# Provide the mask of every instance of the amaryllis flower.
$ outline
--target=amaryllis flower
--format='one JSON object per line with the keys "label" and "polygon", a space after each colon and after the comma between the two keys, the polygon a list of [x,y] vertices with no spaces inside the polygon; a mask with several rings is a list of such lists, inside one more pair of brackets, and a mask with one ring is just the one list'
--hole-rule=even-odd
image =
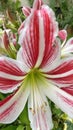
{"label": "amaryllis flower", "polygon": [[[11,123],[16,120],[24,108],[26,103],[27,101],[28,103],[28,114],[31,125],[32,130],[51,130],[53,127],[52,119],[52,115],[47,98],[47,97],[52,101],[64,112],[70,117],[73,118],[73,59],[72,57],[66,58],[62,58],[61,60],[61,45],[57,39],[55,38],[58,34],[58,28],[53,11],[46,5],[41,5],[39,2],[42,0],[37,0],[34,2],[35,8],[35,9],[33,13],[29,16],[28,15],[29,20],[28,24],[24,27],[20,33],[19,39],[21,46],[21,47],[18,52],[16,60],[12,59],[8,57],[0,57],[0,92],[5,93],[11,93],[7,98],[2,101],[0,101],[0,123]],[[38,5],[40,5],[39,7],[38,9]]]}
{"label": "amaryllis flower", "polygon": [[68,40],[67,39],[67,31],[65,30],[60,30],[58,34],[59,36],[63,42],[61,46],[62,50],[61,48],[61,53],[62,57],[68,57],[73,55],[73,37]]}
{"label": "amaryllis flower", "polygon": [[8,28],[7,30],[3,31],[5,30],[1,30],[0,33],[1,33],[0,38],[0,47],[6,49],[8,48],[9,43],[8,34],[10,30]]}
{"label": "amaryllis flower", "polygon": [[2,30],[2,33],[0,37],[0,54],[2,55],[6,55],[11,56],[11,54],[14,58],[16,56],[14,56],[16,53],[16,47],[15,49],[16,45],[16,35],[12,33],[10,29],[5,29],[7,30]]}

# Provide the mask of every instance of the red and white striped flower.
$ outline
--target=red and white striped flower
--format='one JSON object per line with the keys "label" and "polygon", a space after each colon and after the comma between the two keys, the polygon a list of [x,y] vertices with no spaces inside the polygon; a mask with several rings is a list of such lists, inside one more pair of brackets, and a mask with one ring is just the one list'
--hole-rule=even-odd
{"label": "red and white striped flower", "polygon": [[9,41],[8,34],[10,30],[8,28],[7,30],[3,31],[5,30],[1,30],[0,43],[0,48],[7,49],[9,45]]}
{"label": "red and white striped flower", "polygon": [[[10,123],[16,120],[24,108],[25,105],[28,99],[28,111],[29,119],[31,122],[31,126],[32,130],[51,130],[53,127],[52,119],[52,115],[46,96],[58,106],[63,112],[67,113],[69,117],[73,118],[73,59],[72,57],[66,58],[62,58],[61,60],[61,46],[56,37],[58,33],[58,29],[54,14],[52,10],[46,5],[41,5],[40,4],[41,0],[36,0],[34,5],[36,10],[28,17],[29,21],[20,33],[19,42],[20,40],[21,47],[18,52],[16,60],[6,57],[0,57],[0,92],[5,93],[14,93],[12,94],[2,101],[0,101],[0,123]],[[37,8],[39,4],[41,8],[37,9]]]}
{"label": "red and white striped flower", "polygon": [[73,37],[71,38],[67,41],[67,34],[66,30],[60,30],[58,34],[61,39],[62,41],[63,39],[63,42],[61,46],[62,50],[61,48],[61,56],[64,57],[68,57],[73,55]]}
{"label": "red and white striped flower", "polygon": [[15,58],[17,50],[16,49],[16,43],[17,45],[16,39],[16,35],[13,33],[12,33],[10,29],[6,29],[1,31],[0,42],[0,55],[8,55],[10,58],[10,56],[14,58]]}

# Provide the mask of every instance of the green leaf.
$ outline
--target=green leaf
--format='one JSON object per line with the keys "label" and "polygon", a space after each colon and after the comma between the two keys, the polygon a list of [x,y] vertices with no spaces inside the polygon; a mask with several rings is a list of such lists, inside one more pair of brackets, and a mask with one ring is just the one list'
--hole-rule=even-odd
{"label": "green leaf", "polygon": [[4,98],[3,94],[0,93],[0,100],[3,100]]}
{"label": "green leaf", "polygon": [[31,130],[30,126],[26,126],[26,130]]}
{"label": "green leaf", "polygon": [[27,105],[26,105],[23,111],[19,117],[20,122],[24,124],[30,124],[28,117],[28,112]]}
{"label": "green leaf", "polygon": [[67,130],[73,130],[73,123],[69,121],[66,121],[67,126]]}
{"label": "green leaf", "polygon": [[16,126],[11,125],[4,128],[1,128],[0,130],[16,130]]}
{"label": "green leaf", "polygon": [[24,126],[23,125],[19,125],[16,130],[24,130]]}

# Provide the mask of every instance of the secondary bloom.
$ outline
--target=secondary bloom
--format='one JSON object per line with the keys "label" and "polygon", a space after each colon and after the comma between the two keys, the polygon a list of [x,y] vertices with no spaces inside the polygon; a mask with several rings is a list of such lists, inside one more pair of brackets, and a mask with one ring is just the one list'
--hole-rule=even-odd
{"label": "secondary bloom", "polygon": [[12,33],[10,29],[5,29],[7,30],[1,30],[0,33],[1,33],[0,38],[0,55],[4,55],[13,56],[13,58],[15,58],[16,52],[16,35]]}
{"label": "secondary bloom", "polygon": [[67,41],[67,31],[65,30],[60,30],[58,34],[58,35],[63,42],[61,46],[61,56],[64,57],[69,57],[70,55],[70,58],[73,54],[73,37],[71,38]]}
{"label": "secondary bloom", "polygon": [[66,58],[62,58],[61,60],[61,46],[60,42],[55,38],[58,34],[58,25],[55,19],[55,17],[53,11],[46,5],[42,5],[42,4],[41,0],[35,0],[34,5],[34,9],[25,21],[24,27],[18,32],[20,33],[19,40],[20,45],[21,43],[21,47],[19,50],[17,54],[17,59],[15,60],[8,57],[0,57],[0,92],[5,93],[12,93],[7,98],[2,101],[0,101],[0,123],[10,123],[16,120],[24,108],[25,105],[28,99],[28,114],[31,125],[32,130],[51,130],[53,127],[52,118],[52,114],[46,97],[47,97],[57,105],[63,112],[67,113],[69,117],[73,118],[73,59],[72,57]]}
{"label": "secondary bloom", "polygon": [[0,48],[3,49],[7,49],[9,45],[9,41],[8,34],[10,30],[8,28],[7,30],[3,31],[5,30],[0,30]]}

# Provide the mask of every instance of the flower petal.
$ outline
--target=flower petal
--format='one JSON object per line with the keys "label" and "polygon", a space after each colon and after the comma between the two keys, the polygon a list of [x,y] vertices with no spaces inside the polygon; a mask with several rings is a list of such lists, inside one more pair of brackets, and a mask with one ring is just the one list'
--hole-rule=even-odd
{"label": "flower petal", "polygon": [[6,31],[4,31],[3,38],[4,47],[7,49],[8,49],[9,43],[9,39]]}
{"label": "flower petal", "polygon": [[65,40],[67,37],[67,31],[65,30],[60,30],[58,34],[59,37],[63,40]]}
{"label": "flower petal", "polygon": [[70,56],[73,52],[73,37],[71,38],[66,42],[68,43],[64,43],[66,44],[62,47],[62,54],[60,55],[65,56]]}
{"label": "flower petal", "polygon": [[11,92],[17,88],[17,86],[18,88],[20,84],[25,75],[24,67],[21,62],[19,62],[10,58],[4,57],[0,57],[0,92],[6,93]]}
{"label": "flower petal", "polygon": [[[24,56],[25,54],[28,60],[29,62],[30,60],[30,67],[33,67],[35,65],[37,68],[41,63],[43,64],[49,55],[49,52],[52,46],[53,41],[54,41],[56,36],[57,36],[58,29],[56,20],[55,19],[54,13],[53,12],[48,6],[46,7],[47,6],[42,6],[40,10],[36,10],[31,13],[31,15],[28,21],[29,21],[27,25],[27,21],[25,24],[24,30],[23,28],[21,34],[20,32],[19,43],[23,46],[24,50]],[[50,17],[53,16],[53,18]]]}
{"label": "flower petal", "polygon": [[25,70],[24,66],[21,66],[23,63],[20,62],[15,60],[8,57],[0,57],[0,71],[5,73],[17,76],[22,76],[26,73],[24,73],[25,71],[23,70]]}
{"label": "flower petal", "polygon": [[41,64],[41,71],[48,73],[50,71],[57,67],[59,63],[60,59],[61,52],[60,41],[56,40],[53,46],[52,47],[48,57],[48,61],[46,63],[46,60],[42,66]]}
{"label": "flower petal", "polygon": [[[56,39],[56,37],[58,34],[58,23],[56,21],[54,11],[53,13],[52,9],[45,5],[42,5],[41,10],[43,10],[42,13],[43,11],[43,15],[45,15],[44,22],[44,29],[45,43],[45,50],[43,60],[41,64],[41,65],[45,66],[44,65],[48,60],[49,55],[51,48],[53,44]],[[46,23],[45,21],[46,18]],[[44,13],[45,12],[47,13]]]}
{"label": "flower petal", "polygon": [[43,90],[47,97],[57,105],[61,110],[67,114],[69,114],[67,115],[71,118],[73,118],[73,96],[72,96],[64,91],[53,85],[49,83],[47,88],[47,85],[45,89],[43,86]]}
{"label": "flower petal", "polygon": [[40,9],[41,5],[43,4],[42,0],[34,0],[33,7],[33,9],[38,10],[36,9]]}
{"label": "flower petal", "polygon": [[21,47],[18,52],[17,55],[17,61],[21,61],[19,62],[23,63],[24,69],[25,67],[25,72],[29,72],[30,68],[31,68],[30,65],[30,61],[29,61],[27,56],[25,55],[24,51],[25,50]]}
{"label": "flower petal", "polygon": [[27,85],[26,89],[23,85],[17,92],[10,96],[5,99],[6,100],[0,101],[0,123],[2,123],[6,124],[11,123],[17,119],[19,115],[22,111],[24,108],[26,102],[29,95],[29,91],[30,92]]}
{"label": "flower petal", "polygon": [[[21,83],[21,79],[20,81],[12,80],[4,78],[1,78],[0,76],[0,92],[3,93],[10,93],[17,89],[20,85]],[[8,76],[8,75],[7,74],[7,76]]]}
{"label": "flower petal", "polygon": [[[19,40],[23,46],[23,49],[24,55],[26,59],[24,59],[25,63],[26,61],[30,67],[30,68],[34,66],[37,60],[39,51],[39,48],[41,45],[39,42],[40,42],[39,38],[41,34],[39,32],[39,26],[40,28],[39,21],[39,17],[41,19],[43,19],[38,16],[40,15],[35,12],[33,18],[29,21],[31,21],[27,28],[28,28],[27,31],[27,33],[24,28],[24,30],[23,30],[20,36]],[[41,46],[43,47],[41,50],[42,52],[44,49],[44,47],[45,46]],[[26,32],[26,36],[25,33],[25,31]],[[42,43],[44,43],[43,41]],[[26,60],[27,58],[27,62]],[[42,57],[41,58],[42,60]]]}
{"label": "flower petal", "polygon": [[21,24],[18,30],[18,34],[20,34],[19,41],[18,42],[21,46],[22,41],[24,37],[22,37],[26,34],[26,30],[28,30],[28,25],[29,25],[32,14],[32,12],[29,16],[29,17],[26,18]]}
{"label": "flower petal", "polygon": [[73,96],[73,85],[69,85],[71,86],[62,87],[61,89],[65,91],[71,95]]}
{"label": "flower petal", "polygon": [[29,119],[31,122],[31,126],[33,130],[38,130],[36,129],[43,130],[48,130],[52,129],[53,125],[52,120],[52,115],[50,109],[48,105],[48,102],[42,90],[42,86],[44,83],[45,78],[39,74],[38,73],[36,77],[36,73],[35,75],[35,79],[33,75],[32,76],[31,78],[30,76],[30,95],[28,101],[28,109]]}
{"label": "flower petal", "polygon": [[[39,52],[37,60],[35,67],[38,67],[41,63],[44,55],[45,47],[45,43],[44,30],[44,25],[43,27],[44,23],[43,19],[40,13],[39,11],[39,42],[38,40],[39,44],[38,54]],[[40,19],[40,17],[41,17],[41,18]]]}
{"label": "flower petal", "polygon": [[[43,100],[42,104],[40,99],[38,100],[38,98],[36,103],[35,101],[34,108],[33,110],[32,108],[31,99],[30,101],[31,97],[32,96],[29,97],[28,104],[28,109],[29,119],[31,122],[31,126],[32,130],[38,130],[36,129],[41,130],[45,129],[43,130],[49,130],[53,128],[53,124],[52,121],[50,108],[48,104],[48,102],[45,96],[43,94]],[[35,109],[35,103],[36,105],[38,101],[38,107]],[[35,100],[34,98],[33,100]]]}
{"label": "flower petal", "polygon": [[[23,29],[25,25],[25,21],[23,21],[18,29],[18,34],[20,34],[20,33]],[[20,41],[19,40],[19,42],[20,42]]]}
{"label": "flower petal", "polygon": [[27,7],[23,7],[22,10],[22,11],[25,16],[29,16],[31,12],[31,8]]}
{"label": "flower petal", "polygon": [[62,86],[65,85],[72,85],[73,83],[73,58],[64,58],[66,59],[62,59],[59,63],[59,64],[55,69],[50,72],[49,73],[47,76],[48,78],[57,83],[58,87],[60,83]]}

